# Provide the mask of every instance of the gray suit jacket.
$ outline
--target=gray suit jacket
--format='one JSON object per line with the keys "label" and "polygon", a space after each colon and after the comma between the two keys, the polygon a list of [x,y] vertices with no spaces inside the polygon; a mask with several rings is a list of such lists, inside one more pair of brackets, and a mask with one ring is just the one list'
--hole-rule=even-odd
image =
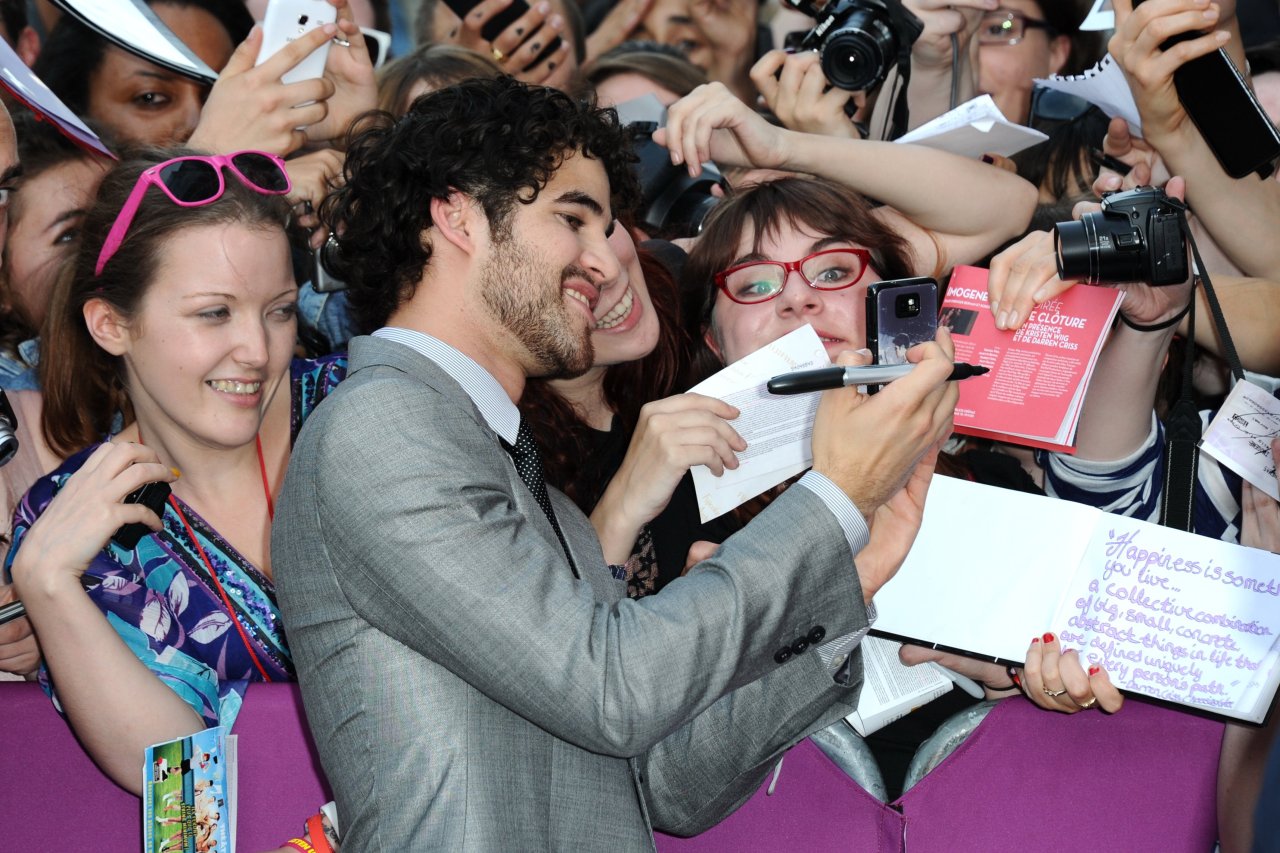
{"label": "gray suit jacket", "polygon": [[780,648],[853,632],[867,623],[848,543],[830,511],[807,489],[791,488],[701,567],[655,596],[632,602],[608,571],[590,522],[555,489],[551,499],[582,579],[575,581],[556,535],[470,398],[439,366],[407,347],[372,337],[353,340],[349,376],[308,420],[295,447],[274,523],[272,546],[276,583],[312,731],[337,799],[345,852],[437,850],[650,850],[652,827],[689,835],[711,826],[750,795],[776,756],[805,735],[851,711],[861,679],[857,658],[849,685],[837,685],[814,652],[779,655]]}

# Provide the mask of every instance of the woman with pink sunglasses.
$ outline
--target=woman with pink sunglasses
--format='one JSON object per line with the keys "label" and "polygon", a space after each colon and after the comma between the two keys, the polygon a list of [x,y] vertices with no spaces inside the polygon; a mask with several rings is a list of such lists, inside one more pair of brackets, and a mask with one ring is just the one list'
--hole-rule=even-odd
{"label": "woman with pink sunglasses", "polygon": [[[274,597],[269,542],[274,499],[300,422],[345,373],[345,358],[294,360],[296,293],[285,232],[290,184],[281,160],[260,151],[227,155],[129,160],[110,171],[85,222],[73,280],[50,310],[42,372],[45,401],[42,427],[49,445],[69,457],[61,467],[32,486],[17,509],[7,566],[42,649],[41,677],[94,760],[120,785],[137,792],[144,747],[234,720],[248,682],[292,680],[293,670]],[[164,493],[150,508],[127,497],[147,484]]]}

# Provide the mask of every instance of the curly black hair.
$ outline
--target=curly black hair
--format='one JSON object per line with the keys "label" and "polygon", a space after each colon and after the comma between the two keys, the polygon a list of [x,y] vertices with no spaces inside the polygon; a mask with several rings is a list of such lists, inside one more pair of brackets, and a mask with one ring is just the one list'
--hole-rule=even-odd
{"label": "curly black hair", "polygon": [[415,100],[409,112],[399,120],[386,113],[371,113],[355,126],[348,142],[344,183],[323,202],[319,216],[336,237],[338,251],[325,253],[326,269],[347,284],[350,310],[358,328],[366,333],[383,325],[396,308],[411,298],[433,251],[425,233],[432,225],[429,202],[458,190],[479,202],[495,235],[506,233],[515,202],[532,203],[568,155],[578,152],[602,162],[610,183],[614,215],[631,210],[638,195],[632,168],[631,138],[611,109],[599,109],[589,102],[576,102],[557,90],[522,84],[509,77],[495,79],[471,79]]}

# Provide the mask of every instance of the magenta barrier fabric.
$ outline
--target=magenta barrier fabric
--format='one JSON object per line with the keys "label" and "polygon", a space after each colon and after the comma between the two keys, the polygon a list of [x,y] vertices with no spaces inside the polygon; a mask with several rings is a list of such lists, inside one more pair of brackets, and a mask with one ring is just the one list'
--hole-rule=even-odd
{"label": "magenta barrier fabric", "polygon": [[766,796],[767,781],[740,810],[710,831],[689,840],[658,835],[658,853],[717,853],[858,851],[862,853],[983,853],[1084,848],[1142,853],[1210,853],[1216,838],[1215,787],[1223,724],[1129,698],[1120,714],[1083,713],[1071,716],[1045,712],[1018,698],[1000,703],[956,751],[891,807],[878,802],[843,774],[807,739],[788,752],[773,796]]}
{"label": "magenta barrier fabric", "polygon": [[[141,800],[114,785],[92,763],[41,689],[35,684],[0,682],[0,780],[0,848],[11,853],[37,853],[76,849],[128,853],[141,849]],[[301,834],[303,821],[331,798],[303,720],[298,690],[295,684],[255,684],[250,687],[233,733],[239,736],[238,851],[272,850],[290,837]]]}

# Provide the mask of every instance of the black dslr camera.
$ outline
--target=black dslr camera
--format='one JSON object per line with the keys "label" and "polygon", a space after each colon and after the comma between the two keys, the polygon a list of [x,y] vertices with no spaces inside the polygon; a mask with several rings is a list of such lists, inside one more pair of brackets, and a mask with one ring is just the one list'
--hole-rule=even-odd
{"label": "black dslr camera", "polygon": [[668,149],[651,140],[658,126],[656,122],[637,121],[627,125],[633,140],[633,151],[637,158],[635,172],[641,188],[640,223],[655,237],[670,239],[695,236],[699,234],[706,216],[719,200],[710,190],[723,181],[722,176],[713,164],[704,164],[698,177],[691,177],[683,166],[672,165]]}
{"label": "black dslr camera", "polygon": [[831,84],[844,90],[872,92],[882,83],[894,65],[909,68],[911,47],[923,31],[923,23],[898,0],[785,0],[795,9],[814,18],[817,23],[807,34],[793,33],[786,38],[787,49],[819,51],[822,71]]}
{"label": "black dslr camera", "polygon": [[1088,283],[1141,281],[1156,287],[1179,284],[1187,280],[1189,273],[1187,244],[1182,230],[1186,208],[1182,202],[1168,197],[1161,188],[1140,187],[1132,190],[1105,194],[1100,212],[1085,214],[1079,221],[1059,222],[1054,227],[1059,278],[1083,280]]}

